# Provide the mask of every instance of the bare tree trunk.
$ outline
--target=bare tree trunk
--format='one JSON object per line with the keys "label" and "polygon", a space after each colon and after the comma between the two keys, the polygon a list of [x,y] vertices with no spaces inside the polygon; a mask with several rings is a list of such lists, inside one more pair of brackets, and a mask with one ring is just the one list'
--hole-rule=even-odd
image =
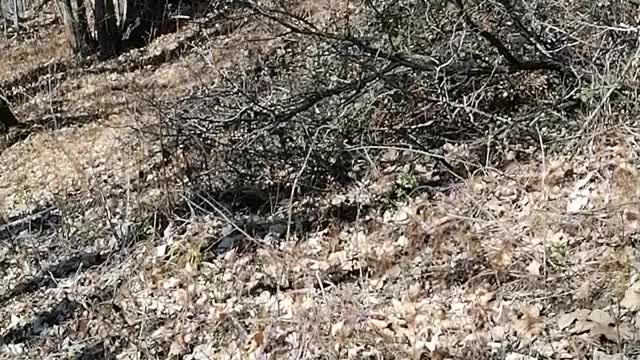
{"label": "bare tree trunk", "polygon": [[13,17],[14,27],[16,34],[19,32],[19,21],[18,4],[18,0],[13,0]]}
{"label": "bare tree trunk", "polygon": [[126,22],[127,16],[128,16],[129,0],[113,0],[115,11],[117,17],[117,21],[119,29],[122,33],[123,29],[124,31],[123,27]]}
{"label": "bare tree trunk", "polygon": [[65,28],[66,33],[71,46],[74,53],[84,56],[91,54],[95,48],[95,43],[88,30],[88,23],[83,0],[56,0]]}
{"label": "bare tree trunk", "polygon": [[16,33],[18,32],[19,28],[19,0],[0,0],[0,14],[2,18],[5,38],[8,36],[8,32],[9,22],[13,23],[13,27]]}
{"label": "bare tree trunk", "polygon": [[0,133],[8,133],[9,128],[17,126],[19,123],[14,115],[11,110],[7,101],[0,95]]}
{"label": "bare tree trunk", "polygon": [[2,16],[3,26],[3,30],[5,38],[9,37],[8,36],[7,25],[7,15],[5,7],[5,2],[4,0],[0,0],[0,15]]}
{"label": "bare tree trunk", "polygon": [[112,0],[95,0],[95,18],[99,55],[102,60],[113,56],[119,51],[121,36],[118,28],[114,5]]}
{"label": "bare tree trunk", "polygon": [[154,31],[162,19],[163,10],[167,0],[93,0],[96,38],[97,42],[91,37],[83,0],[56,0],[68,37],[74,53],[84,55],[91,54],[97,47],[100,59],[105,59],[116,55],[122,46],[123,41],[135,41],[146,40],[153,37]]}
{"label": "bare tree trunk", "polygon": [[153,37],[155,29],[160,21],[165,4],[167,0],[119,0],[120,4],[122,19],[122,27],[125,39],[134,39],[147,41]]}

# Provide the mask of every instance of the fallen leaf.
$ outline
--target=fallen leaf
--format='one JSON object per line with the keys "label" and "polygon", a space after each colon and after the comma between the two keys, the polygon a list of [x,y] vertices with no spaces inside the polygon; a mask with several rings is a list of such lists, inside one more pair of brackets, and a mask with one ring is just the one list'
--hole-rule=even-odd
{"label": "fallen leaf", "polygon": [[370,282],[371,287],[376,290],[380,290],[384,287],[385,281],[386,280],[383,276],[382,278],[376,279],[372,279]]}
{"label": "fallen leaf", "polygon": [[333,324],[331,328],[331,335],[335,337],[336,336],[339,334],[344,326],[344,321],[340,321],[340,322]]}
{"label": "fallen leaf", "polygon": [[640,282],[636,282],[625,291],[625,294],[620,304],[622,306],[632,311],[640,310]]}
{"label": "fallen leaf", "polygon": [[388,327],[390,323],[388,321],[376,319],[369,319],[368,321],[371,326],[376,329],[383,329]]}
{"label": "fallen leaf", "polygon": [[257,347],[261,347],[264,343],[264,335],[263,331],[257,331],[253,336],[253,342],[254,340]]}
{"label": "fallen leaf", "polygon": [[408,292],[408,296],[411,301],[415,301],[419,298],[423,291],[423,287],[421,282],[416,282],[409,287]]}
{"label": "fallen leaf", "polygon": [[535,360],[536,358],[523,354],[517,353],[510,353],[506,355],[505,360]]}
{"label": "fallen leaf", "polygon": [[579,211],[586,207],[589,203],[590,199],[589,198],[589,193],[590,193],[589,189],[583,189],[571,194],[566,209],[567,213],[571,214]]}
{"label": "fallen leaf", "polygon": [[494,299],[495,295],[495,292],[489,291],[488,292],[486,289],[482,289],[476,292],[476,293],[478,301],[481,306],[487,306],[490,301]]}
{"label": "fallen leaf", "polygon": [[539,321],[540,313],[540,307],[535,305],[524,308],[522,312],[522,316],[518,319],[514,321],[513,326],[517,333],[524,337],[531,338],[536,335],[540,333],[543,329],[543,324]]}
{"label": "fallen leaf", "polygon": [[507,328],[504,326],[496,326],[490,329],[490,336],[492,340],[496,341],[500,341],[504,340],[507,333]]}
{"label": "fallen leaf", "polygon": [[636,232],[640,229],[640,217],[638,213],[635,209],[625,209],[623,212],[624,234],[632,234]]}
{"label": "fallen leaf", "polygon": [[596,324],[590,321],[578,320],[575,325],[573,329],[571,329],[571,333],[576,334],[578,334],[586,332],[591,330],[591,328]]}
{"label": "fallen leaf", "polygon": [[540,276],[540,271],[541,265],[538,261],[534,260],[527,266],[527,269],[528,273],[532,275],[537,277]]}
{"label": "fallen leaf", "polygon": [[608,326],[614,324],[615,322],[611,316],[606,312],[602,310],[598,309],[592,311],[588,318],[590,320],[598,324]]}
{"label": "fallen leaf", "polygon": [[199,345],[196,345],[193,349],[192,353],[184,357],[185,360],[209,360],[213,358],[216,353],[216,347],[211,344],[203,344]]}
{"label": "fallen leaf", "polygon": [[170,355],[181,355],[187,353],[188,349],[188,347],[187,343],[182,335],[178,334],[175,338],[170,347],[170,352],[169,350]]}
{"label": "fallen leaf", "polygon": [[607,325],[595,324],[591,329],[589,333],[592,337],[596,339],[600,337],[600,336],[604,336],[607,340],[616,342],[618,340],[618,336],[617,332],[615,328]]}
{"label": "fallen leaf", "polygon": [[401,248],[405,248],[406,247],[410,244],[409,240],[406,236],[402,235],[396,240],[396,245]]}
{"label": "fallen leaf", "polygon": [[574,321],[578,319],[578,315],[575,311],[571,313],[565,314],[560,315],[557,322],[558,326],[560,330],[563,330],[571,325]]}
{"label": "fallen leaf", "polygon": [[609,355],[597,349],[594,349],[592,360],[622,360],[626,358],[621,354],[617,354]]}
{"label": "fallen leaf", "polygon": [[167,253],[167,246],[168,245],[164,244],[157,247],[156,246],[155,255],[157,257],[164,257]]}
{"label": "fallen leaf", "polygon": [[597,324],[591,328],[590,335],[594,338],[598,338],[602,336],[608,340],[612,342],[628,341],[633,339],[635,334],[631,327],[625,324],[621,324],[618,326],[608,326]]}

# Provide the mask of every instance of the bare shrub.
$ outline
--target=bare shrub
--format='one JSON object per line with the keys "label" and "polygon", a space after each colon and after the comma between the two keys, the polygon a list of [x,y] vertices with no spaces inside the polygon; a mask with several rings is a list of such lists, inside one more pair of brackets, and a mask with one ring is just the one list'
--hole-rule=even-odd
{"label": "bare shrub", "polygon": [[[390,146],[421,151],[443,180],[465,177],[481,166],[499,167],[508,153],[527,156],[541,144],[554,148],[574,146],[576,137],[619,125],[631,112],[637,112],[637,31],[633,5],[615,1],[596,7],[591,2],[511,1],[403,1],[365,0],[357,3],[280,1],[233,2],[227,19],[244,19],[265,35],[263,39],[247,39],[245,60],[233,65],[233,71],[221,73],[220,81],[180,100],[173,111],[164,111],[163,137],[171,144],[170,152],[188,158],[190,184],[202,189],[226,189],[248,185],[263,189],[290,188],[296,179],[299,189],[318,190],[360,179],[383,149]],[[444,144],[463,144],[471,149],[477,166],[459,168],[447,162],[442,155]]]}

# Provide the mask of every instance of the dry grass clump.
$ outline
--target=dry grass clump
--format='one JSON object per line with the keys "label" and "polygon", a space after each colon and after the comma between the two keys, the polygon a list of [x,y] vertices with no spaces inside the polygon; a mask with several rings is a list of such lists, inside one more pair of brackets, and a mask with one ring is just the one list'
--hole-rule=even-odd
{"label": "dry grass clump", "polygon": [[4,54],[11,54],[11,56],[6,56],[0,64],[0,74],[5,74],[9,76],[3,76],[2,81],[10,81],[24,74],[49,62],[54,63],[69,58],[71,54],[64,33],[60,27],[50,25],[45,29],[43,29],[30,36],[26,40],[23,36],[13,41],[7,40],[0,41],[0,51]]}

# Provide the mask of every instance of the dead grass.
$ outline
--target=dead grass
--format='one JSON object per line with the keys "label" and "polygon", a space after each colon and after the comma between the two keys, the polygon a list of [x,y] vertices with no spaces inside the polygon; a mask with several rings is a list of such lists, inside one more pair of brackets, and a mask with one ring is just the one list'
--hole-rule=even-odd
{"label": "dead grass", "polygon": [[[163,101],[183,96],[195,87],[211,81],[219,76],[203,58],[201,51],[193,51],[171,61],[157,66],[124,73],[109,72],[87,73],[77,77],[63,79],[50,91],[42,91],[14,108],[21,121],[41,124],[44,117],[52,118],[45,126],[51,129],[32,135],[24,142],[4,151],[0,160],[0,196],[3,200],[1,210],[5,215],[23,212],[46,199],[64,197],[81,192],[101,191],[108,196],[113,195],[114,188],[129,188],[145,179],[138,179],[138,173],[154,166],[159,152],[158,145],[150,142],[137,131],[141,126],[150,126],[148,113],[156,111],[150,107],[149,100]],[[170,34],[156,40],[152,47],[144,50],[145,55],[165,51],[186,34]],[[90,124],[70,124],[81,127],[65,129],[64,116],[79,116],[98,117]],[[152,187],[135,188],[145,194],[143,203],[153,202],[161,181],[157,179]],[[17,50],[7,63],[19,62],[25,55]],[[233,39],[223,38],[219,40],[223,45],[220,51],[224,51],[224,44],[234,43]],[[41,63],[23,63],[25,72]],[[37,46],[32,44],[28,48],[35,60]],[[62,124],[62,129],[55,129],[57,120]],[[157,178],[157,174],[147,174],[148,177]],[[5,74],[15,73],[7,68]],[[66,49],[62,44],[56,47]]]}
{"label": "dead grass", "polygon": [[0,76],[6,81],[16,78],[26,73],[30,70],[38,67],[52,61],[59,61],[63,59],[69,58],[71,54],[65,37],[61,27],[53,26],[36,33],[29,38],[22,38],[11,41],[4,41],[0,42],[0,52],[4,54],[12,54],[9,56],[5,56],[0,64]]}

